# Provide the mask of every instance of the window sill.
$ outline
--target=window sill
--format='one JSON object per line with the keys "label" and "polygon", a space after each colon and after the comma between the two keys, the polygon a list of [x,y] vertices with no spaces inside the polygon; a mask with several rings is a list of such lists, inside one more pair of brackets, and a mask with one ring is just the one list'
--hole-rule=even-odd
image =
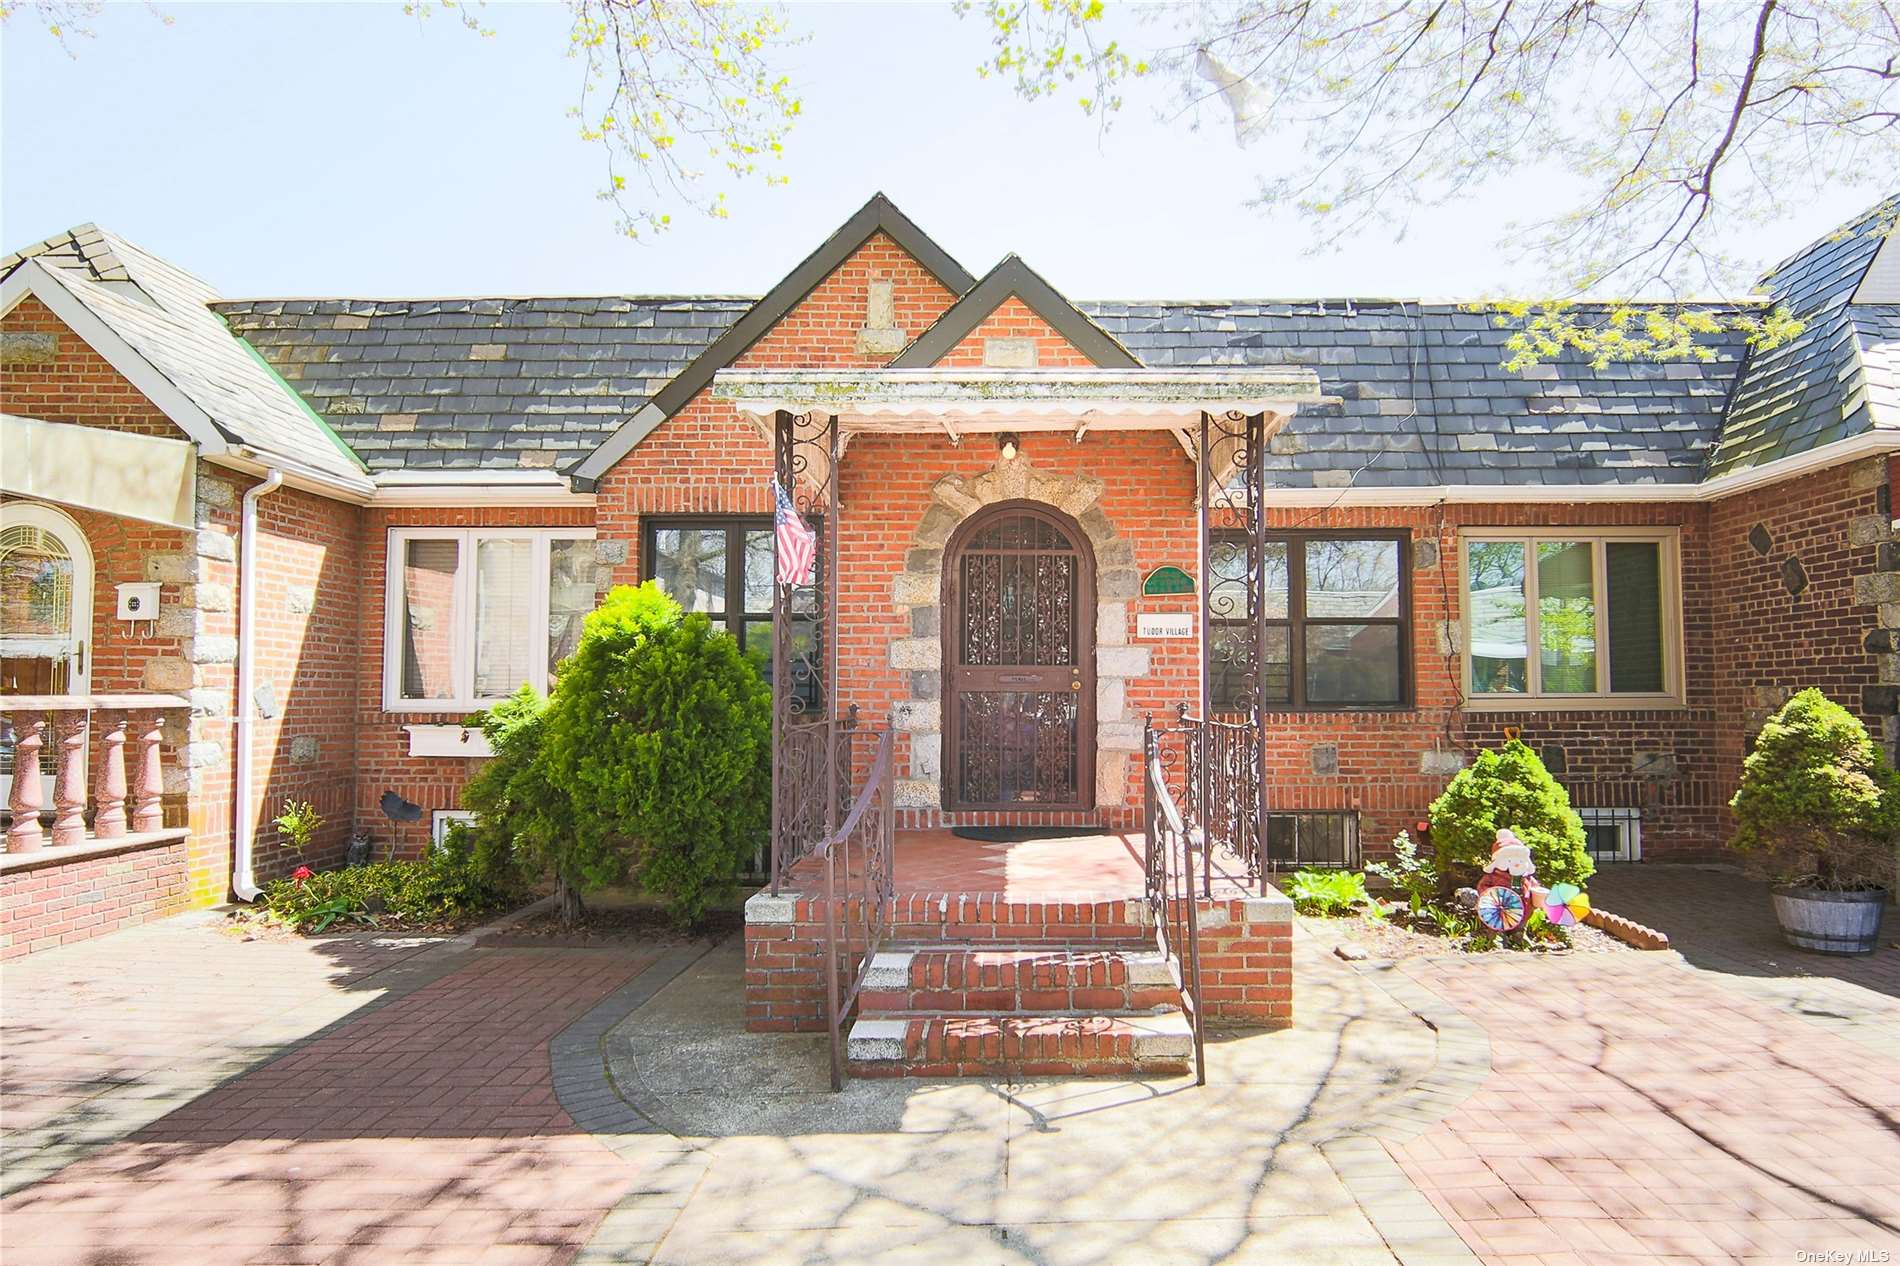
{"label": "window sill", "polygon": [[1470,713],[1586,712],[1633,711],[1688,711],[1689,705],[1677,696],[1599,696],[1595,697],[1467,697],[1461,710]]}

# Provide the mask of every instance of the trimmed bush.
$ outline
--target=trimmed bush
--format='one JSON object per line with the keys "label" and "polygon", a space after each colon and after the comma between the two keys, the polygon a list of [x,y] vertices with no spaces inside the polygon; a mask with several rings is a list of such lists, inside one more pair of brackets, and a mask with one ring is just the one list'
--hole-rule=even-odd
{"label": "trimmed bush", "polygon": [[1765,723],[1744,763],[1741,785],[1730,803],[1737,821],[1731,844],[1779,881],[1839,890],[1892,887],[1900,828],[1900,780],[1859,719],[1812,687],[1795,695]]}
{"label": "trimmed bush", "polygon": [[580,894],[630,877],[662,901],[674,920],[686,926],[701,920],[709,905],[728,896],[767,828],[770,799],[770,692],[733,639],[702,614],[688,615],[654,583],[616,587],[585,623],[578,649],[563,663],[555,689],[545,703],[527,690],[491,711],[482,724],[498,754],[464,792],[464,803],[478,814],[477,836],[510,846],[530,865],[552,872],[562,884],[564,914],[577,913]]}
{"label": "trimmed bush", "polygon": [[1500,749],[1481,751],[1472,765],[1456,774],[1430,809],[1433,843],[1443,871],[1462,870],[1466,876],[1480,872],[1491,857],[1498,829],[1508,827],[1529,847],[1536,866],[1536,881],[1547,886],[1561,882],[1584,883],[1594,872],[1580,816],[1570,807],[1567,792],[1550,774],[1534,751],[1520,741],[1513,740]]}

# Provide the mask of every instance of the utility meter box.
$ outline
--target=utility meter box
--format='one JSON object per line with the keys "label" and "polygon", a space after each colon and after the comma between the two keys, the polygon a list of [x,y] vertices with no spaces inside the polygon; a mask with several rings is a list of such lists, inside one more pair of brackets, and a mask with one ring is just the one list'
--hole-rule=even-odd
{"label": "utility meter box", "polygon": [[156,582],[130,582],[117,584],[117,614],[119,619],[130,621],[157,620],[159,614],[160,584]]}

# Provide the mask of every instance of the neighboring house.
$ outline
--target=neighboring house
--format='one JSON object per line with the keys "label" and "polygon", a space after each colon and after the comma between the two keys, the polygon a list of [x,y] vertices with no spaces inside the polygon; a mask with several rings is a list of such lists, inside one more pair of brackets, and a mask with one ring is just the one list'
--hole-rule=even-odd
{"label": "neighboring house", "polygon": [[[1892,530],[1900,448],[1900,245],[1874,231],[1893,201],[1769,272],[1764,289],[1808,323],[1793,344],[1759,356],[1722,337],[1711,361],[1590,367],[1569,356],[1520,374],[1501,369],[1508,331],[1455,305],[1388,300],[1070,301],[1014,256],[976,278],[880,195],[762,298],[224,299],[199,280],[89,225],[0,262],[0,410],[6,417],[0,559],[0,691],[12,723],[86,715],[45,696],[87,696],[92,729],[47,724],[42,768],[74,771],[36,794],[56,815],[53,846],[1,857],[0,953],[13,954],[228,896],[296,866],[269,824],[286,799],[311,799],[327,823],[307,862],[337,863],[354,831],[414,855],[449,813],[483,743],[465,719],[526,681],[542,688],[605,587],[655,576],[766,662],[772,621],[769,418],[801,391],[798,370],[851,381],[837,482],[836,701],[898,729],[900,827],[961,822],[1138,825],[1141,721],[1200,697],[1200,657],[1193,614],[1201,575],[1191,425],[1170,406],[1274,381],[1265,545],[1270,850],[1276,860],[1350,861],[1411,825],[1471,752],[1521,732],[1586,809],[1602,857],[1715,858],[1748,732],[1792,689],[1818,684],[1894,741],[1900,676],[1900,547]],[[120,717],[162,716],[163,823],[130,770],[132,830],[116,835],[113,781]],[[1235,585],[1236,550],[1219,537],[1209,547],[1214,585]],[[983,671],[1028,663],[1052,670],[1024,692]],[[157,584],[156,607],[121,616],[122,585]],[[1155,395],[1076,403],[1089,382]],[[14,849],[40,842],[31,812],[13,821]],[[986,383],[1002,403],[944,405]],[[1217,666],[1233,622],[1213,620],[1211,642]]]}

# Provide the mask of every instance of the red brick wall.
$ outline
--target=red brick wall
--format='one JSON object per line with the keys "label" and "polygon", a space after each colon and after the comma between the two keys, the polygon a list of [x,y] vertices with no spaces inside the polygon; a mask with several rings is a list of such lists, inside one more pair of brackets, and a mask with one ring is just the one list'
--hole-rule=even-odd
{"label": "red brick wall", "polygon": [[945,367],[983,367],[987,340],[992,338],[1025,339],[1033,341],[1036,347],[1038,367],[1093,368],[1094,363],[1059,334],[1018,297],[1010,296],[935,364]]}
{"label": "red brick wall", "polygon": [[[340,863],[355,824],[357,766],[356,712],[359,677],[381,677],[359,652],[363,510],[300,490],[281,488],[259,500],[254,683],[273,695],[275,716],[253,716],[255,823],[253,868],[259,883],[283,876],[300,864],[326,866]],[[310,801],[325,821],[313,845],[301,856],[283,842],[272,821],[290,800]]]}
{"label": "red brick wall", "polygon": [[[360,546],[355,567],[358,622],[355,657],[360,669],[355,679],[355,824],[374,836],[376,858],[393,842],[397,856],[419,856],[428,844],[433,810],[460,809],[460,791],[478,764],[472,759],[410,757],[407,724],[459,724],[470,718],[467,712],[385,711],[383,697],[387,571],[389,529],[399,527],[591,527],[594,516],[589,508],[502,507],[485,509],[391,509],[362,512]],[[424,809],[422,820],[408,824],[393,823],[380,810],[378,800],[390,789]]]}
{"label": "red brick wall", "polygon": [[9,334],[24,333],[51,335],[55,340],[54,360],[46,363],[12,363],[0,373],[0,412],[171,438],[182,437],[174,423],[36,297],[29,295],[0,321],[0,329]]}
{"label": "red brick wall", "polygon": [[166,844],[11,870],[0,876],[0,960],[90,938],[176,912],[189,905],[186,841],[174,841]]}
{"label": "red brick wall", "polygon": [[[758,429],[704,391],[650,435],[598,482],[597,516],[600,539],[626,543],[625,561],[613,565],[612,580],[620,584],[640,581],[640,521],[643,515],[694,513],[770,514],[772,447]],[[788,368],[828,366],[861,367],[885,364],[891,357],[860,355],[854,341],[865,320],[871,281],[890,280],[897,321],[913,338],[945,311],[956,298],[891,239],[877,233],[829,275],[735,362],[738,366]]]}
{"label": "red brick wall", "polygon": [[[1877,681],[1876,658],[1862,647],[1876,623],[1876,608],[1855,602],[1854,580],[1876,570],[1876,545],[1852,543],[1847,532],[1852,519],[1881,515],[1881,460],[1832,468],[1713,502],[1708,510],[1711,577],[1709,623],[1721,667],[1713,676],[1713,698],[1717,714],[1712,743],[1725,786],[1731,794],[1749,738],[1789,694],[1813,685],[1858,714],[1878,736],[1881,718],[1862,713],[1862,690]],[[1799,560],[1807,585],[1797,596],[1784,583],[1783,568],[1791,558]],[[1759,524],[1772,540],[1765,557],[1749,543],[1749,534]]]}

